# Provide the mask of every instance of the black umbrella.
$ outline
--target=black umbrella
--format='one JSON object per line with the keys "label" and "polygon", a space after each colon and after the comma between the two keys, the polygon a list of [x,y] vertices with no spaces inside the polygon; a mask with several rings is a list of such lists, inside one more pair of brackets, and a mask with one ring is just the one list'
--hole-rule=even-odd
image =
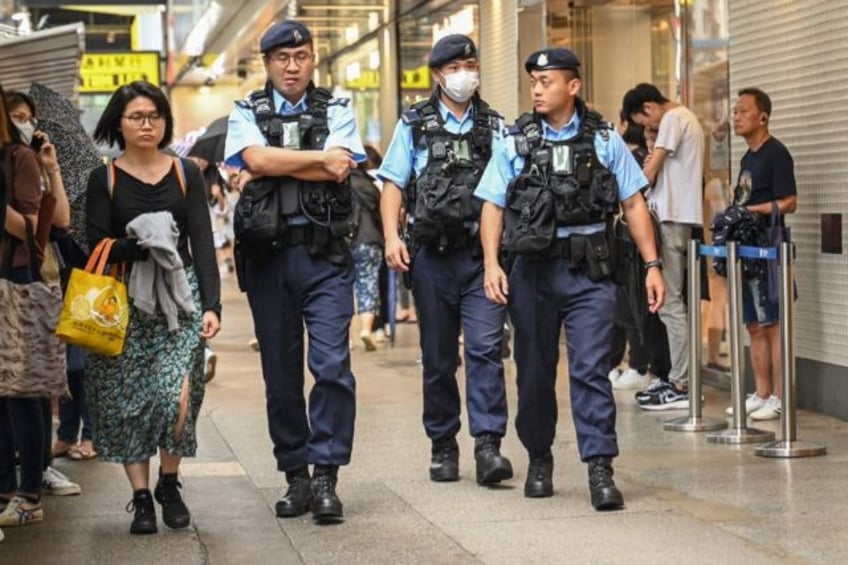
{"label": "black umbrella", "polygon": [[212,164],[224,161],[224,156],[228,122],[228,116],[224,116],[215,120],[208,126],[206,130],[196,141],[188,153],[188,157],[198,157],[203,159]]}
{"label": "black umbrella", "polygon": [[39,120],[38,129],[47,133],[51,141],[55,146],[65,188],[71,209],[72,238],[87,251],[88,247],[85,236],[85,217],[87,184],[90,171],[102,163],[95,145],[82,126],[79,111],[75,105],[61,94],[35,82],[28,91],[35,103]]}

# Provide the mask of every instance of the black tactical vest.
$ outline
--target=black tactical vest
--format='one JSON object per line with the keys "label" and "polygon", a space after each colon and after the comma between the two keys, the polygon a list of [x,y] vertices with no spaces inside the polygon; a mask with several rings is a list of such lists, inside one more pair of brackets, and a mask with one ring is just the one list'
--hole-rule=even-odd
{"label": "black tactical vest", "polygon": [[[300,216],[307,218],[316,236],[337,238],[349,235],[352,209],[351,192],[348,183],[306,181],[290,177],[261,178],[246,185],[237,207],[235,220],[236,237],[249,245],[272,243],[283,238],[289,219]],[[257,124],[270,146],[298,150],[322,150],[329,133],[327,111],[332,96],[326,89],[309,86],[306,103],[307,109],[300,114],[284,115],[277,113],[273,103],[272,86],[270,81],[263,90],[254,90],[243,104],[253,112]]]}
{"label": "black tactical vest", "polygon": [[412,130],[414,151],[425,149],[428,153],[427,165],[411,182],[406,192],[405,208],[413,218],[412,232],[414,243],[434,248],[440,251],[476,243],[481,207],[480,201],[472,196],[491,156],[492,132],[500,127],[500,116],[476,95],[473,101],[474,123],[468,132],[461,134],[450,133],[444,126],[444,120],[438,110],[438,89],[430,99],[419,102],[402,115],[402,119]]}
{"label": "black tactical vest", "polygon": [[576,110],[580,115],[581,129],[577,135],[566,141],[543,140],[541,123],[535,114],[524,114],[507,131],[507,135],[514,135],[517,153],[525,159],[524,170],[508,185],[505,213],[504,247],[506,251],[521,254],[542,252],[553,243],[557,228],[609,222],[618,210],[618,184],[614,175],[598,160],[594,142],[596,133],[608,138],[612,124],[602,121],[601,115],[586,108],[582,100],[577,99]]}

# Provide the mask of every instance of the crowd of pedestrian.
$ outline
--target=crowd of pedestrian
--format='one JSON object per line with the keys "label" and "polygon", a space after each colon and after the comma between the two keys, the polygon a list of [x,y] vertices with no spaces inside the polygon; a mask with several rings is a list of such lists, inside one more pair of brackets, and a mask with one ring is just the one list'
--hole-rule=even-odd
{"label": "crowd of pedestrian", "polygon": [[[390,321],[416,320],[420,326],[424,431],[432,446],[428,477],[435,482],[459,481],[461,400],[456,371],[464,359],[466,404],[478,485],[494,485],[513,478],[513,462],[500,452],[508,430],[503,328],[512,323],[518,391],[516,430],[528,460],[523,495],[534,498],[554,496],[552,447],[557,420],[556,385],[560,331],[566,328],[571,398],[580,459],[587,465],[590,500],[596,510],[619,510],[625,501],[612,476],[617,453],[615,389],[639,389],[634,400],[645,410],[688,409],[690,372],[687,316],[685,280],[687,246],[702,225],[704,133],[695,115],[650,84],[638,84],[624,95],[618,129],[580,98],[582,65],[573,52],[559,47],[536,51],[525,62],[534,108],[511,125],[479,95],[480,62],[474,42],[466,35],[446,35],[433,46],[428,62],[436,86],[431,96],[403,111],[383,160],[375,147],[363,146],[350,105],[312,82],[316,61],[310,30],[298,21],[273,24],[260,40],[268,84],[233,106],[222,160],[176,157],[169,149],[175,126],[169,101],[159,88],[141,80],[117,88],[97,124],[92,140],[121,150],[118,157],[89,171],[84,209],[71,210],[59,156],[30,96],[0,89],[1,217],[0,277],[18,284],[52,282],[65,288],[71,267],[83,268],[88,253],[107,241],[104,261],[127,283],[126,337],[119,355],[109,356],[66,346],[68,395],[59,399],[13,395],[0,398],[0,527],[24,526],[44,520],[42,496],[80,494],[81,487],[51,465],[53,457],[121,463],[129,483],[133,535],[158,531],[156,501],[168,528],[186,528],[192,517],[180,490],[179,462],[197,453],[196,427],[206,384],[214,374],[216,356],[206,344],[221,328],[221,272],[235,273],[252,312],[266,393],[268,426],[276,464],[289,486],[274,508],[283,519],[311,512],[319,522],[343,519],[343,505],[336,492],[340,468],[350,463],[356,408],[351,352],[357,342],[369,353],[385,340]],[[772,105],[764,91],[740,90],[733,114],[733,130],[748,144],[731,206],[744,208],[766,227],[797,208],[792,156],[768,131]],[[756,386],[745,409],[754,420],[780,418],[778,307],[767,275],[746,278],[742,293]],[[410,288],[412,303],[389,310],[403,286]],[[304,357],[315,382],[304,397]],[[152,491],[150,458],[159,455],[159,466]],[[83,213],[83,238],[72,229]],[[60,424],[53,440],[54,412]]]}

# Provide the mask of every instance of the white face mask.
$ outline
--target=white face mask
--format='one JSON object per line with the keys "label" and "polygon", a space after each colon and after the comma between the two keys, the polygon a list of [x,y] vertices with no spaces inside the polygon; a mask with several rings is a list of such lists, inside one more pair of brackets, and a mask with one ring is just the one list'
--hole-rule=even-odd
{"label": "white face mask", "polygon": [[453,100],[460,103],[465,102],[471,98],[479,86],[479,73],[465,70],[460,70],[454,73],[443,75],[444,82],[441,86],[446,95]]}
{"label": "white face mask", "polygon": [[31,121],[24,122],[20,122],[13,120],[13,122],[18,129],[21,135],[23,141],[26,145],[30,144],[34,135],[35,129],[35,124]]}

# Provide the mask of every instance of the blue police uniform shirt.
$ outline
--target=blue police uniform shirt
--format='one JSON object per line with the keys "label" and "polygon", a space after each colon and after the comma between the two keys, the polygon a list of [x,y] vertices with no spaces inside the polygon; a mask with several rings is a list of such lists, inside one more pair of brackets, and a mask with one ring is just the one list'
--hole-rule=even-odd
{"label": "blue police uniform shirt", "polygon": [[[474,194],[478,198],[492,203],[501,208],[505,208],[507,188],[510,182],[524,170],[525,160],[516,150],[514,136],[508,135],[499,142]],[[596,133],[594,141],[598,160],[616,176],[619,187],[619,201],[625,201],[649,184],[645,176],[621,137],[616,131],[610,131],[606,140],[600,132]],[[557,131],[546,120],[541,121],[543,138],[550,141],[564,141],[574,137],[580,132],[580,119],[576,111],[571,119],[561,130]],[[557,238],[565,238],[572,234],[588,234],[604,230],[604,223],[557,228]]]}
{"label": "blue police uniform shirt", "polygon": [[[401,119],[396,126],[391,142],[384,157],[382,165],[376,174],[381,180],[391,182],[400,188],[405,189],[412,177],[413,172],[416,177],[420,175],[428,163],[428,148],[423,145],[418,148],[413,148],[412,128]],[[449,133],[462,134],[469,132],[474,124],[474,111],[473,106],[469,106],[462,118],[458,119],[440,99],[437,108],[444,122],[444,127]],[[492,144],[493,154],[501,135],[503,120],[497,130],[493,131]]]}
{"label": "blue police uniform shirt", "polygon": [[[228,129],[225,148],[225,160],[227,165],[240,168],[245,166],[241,155],[243,150],[251,146],[268,146],[267,141],[257,125],[253,111],[237,101],[228,119]],[[334,100],[328,105],[327,115],[329,134],[323,147],[339,147],[349,149],[357,162],[363,162],[367,159],[352,110],[349,106],[347,100]],[[274,89],[273,98],[275,106],[281,115],[290,115],[304,112],[307,108],[306,95],[293,105]]]}

